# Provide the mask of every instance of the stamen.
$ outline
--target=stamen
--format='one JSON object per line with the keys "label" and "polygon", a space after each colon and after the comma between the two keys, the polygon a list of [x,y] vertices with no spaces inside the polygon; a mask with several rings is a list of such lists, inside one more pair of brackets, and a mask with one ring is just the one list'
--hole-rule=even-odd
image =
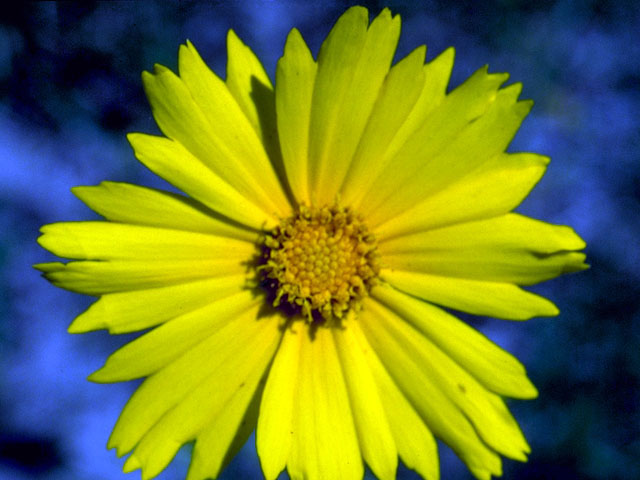
{"label": "stamen", "polygon": [[257,267],[262,276],[262,283],[274,293],[273,305],[287,308],[300,313],[310,322],[323,319],[330,323],[338,322],[350,309],[359,309],[361,300],[378,279],[379,267],[376,239],[367,229],[362,220],[348,208],[336,206],[317,208],[302,206],[296,214],[282,221],[280,225],[265,236],[263,243],[263,264]]}

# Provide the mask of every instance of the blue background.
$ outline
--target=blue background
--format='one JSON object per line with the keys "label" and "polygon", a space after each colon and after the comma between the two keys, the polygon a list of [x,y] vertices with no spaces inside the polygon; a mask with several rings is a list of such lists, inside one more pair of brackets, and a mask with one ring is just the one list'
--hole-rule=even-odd
{"label": "blue background", "polygon": [[[119,479],[140,477],[121,473],[122,461],[105,449],[108,434],[135,384],[95,385],[84,380],[119,345],[132,338],[99,332],[75,337],[65,332],[70,321],[90,304],[91,299],[52,287],[29,265],[53,259],[34,243],[41,223],[97,218],[68,191],[73,185],[97,183],[105,179],[167,187],[135,161],[125,139],[126,131],[157,132],[141,87],[140,72],[157,62],[176,69],[178,44],[189,38],[214,70],[224,76],[226,57],[225,34],[230,27],[258,54],[272,77],[288,31],[296,25],[315,53],[332,24],[350,3],[274,1],[238,2],[220,1],[203,4],[191,2],[26,3],[0,13],[0,414],[0,479]],[[398,58],[426,42],[429,60],[451,44],[458,49],[451,83],[454,87],[487,62],[492,72],[510,71],[512,81],[524,82],[523,98],[534,98],[536,105],[510,147],[511,151],[536,151],[553,157],[546,175],[518,211],[552,222],[572,225],[588,242],[589,272],[564,277],[533,288],[554,300],[562,312],[559,317],[519,323],[486,319],[468,320],[523,360],[541,395],[537,400],[509,402],[533,449],[529,464],[505,461],[505,478],[640,479],[640,358],[640,171],[639,151],[640,72],[639,10],[637,1],[503,1],[463,3],[392,1],[387,4],[404,19]],[[262,478],[251,441],[223,474],[223,478]],[[441,448],[442,479],[466,479],[472,477],[447,448]],[[190,457],[186,446],[159,479],[183,479]],[[399,478],[418,478],[413,473],[401,468]],[[365,2],[376,15],[383,3]]]}

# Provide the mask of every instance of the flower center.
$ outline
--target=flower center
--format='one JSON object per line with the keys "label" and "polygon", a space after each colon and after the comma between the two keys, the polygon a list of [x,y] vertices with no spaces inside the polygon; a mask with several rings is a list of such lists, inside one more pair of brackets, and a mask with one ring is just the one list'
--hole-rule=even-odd
{"label": "flower center", "polygon": [[379,268],[376,238],[367,230],[362,220],[349,209],[335,205],[331,207],[316,208],[303,206],[292,216],[282,221],[280,225],[267,234],[264,240],[264,262],[260,267],[263,285],[276,296],[272,305],[292,308],[303,314],[310,322],[323,319],[329,321],[342,318],[350,308],[359,308],[360,301],[377,279]]}

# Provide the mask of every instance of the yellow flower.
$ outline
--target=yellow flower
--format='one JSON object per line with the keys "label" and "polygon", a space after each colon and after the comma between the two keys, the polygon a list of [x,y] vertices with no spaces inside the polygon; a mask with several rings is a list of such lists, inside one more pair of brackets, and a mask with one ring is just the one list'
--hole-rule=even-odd
{"label": "yellow flower", "polygon": [[480,69],[458,88],[445,93],[453,62],[452,48],[425,65],[425,46],[391,66],[400,31],[400,19],[385,9],[369,26],[367,10],[356,6],[340,17],[314,60],[298,31],[292,29],[277,68],[275,88],[252,51],[229,31],[227,80],[223,81],[206,67],[191,42],[179,48],[179,77],[161,65],[142,76],[154,116],[165,137],[129,134],[136,157],[155,173],[186,193],[189,197],[134,185],[108,182],[72,191],[107,221],[59,223],[42,227],[41,246],[74,262],[37,265],[57,287],[101,297],[68,328],[73,333],[105,328],[114,334],[154,328],[114,353],[90,380],[114,383],[147,376],[125,407],[108,442],[121,455],[131,452],[124,471],[141,468],[144,480],[160,473],[184,443],[196,440],[187,480],[216,477],[253,431],[265,478],[274,480],[285,467],[293,479],[360,479],[364,461],[379,479],[394,479],[398,458],[428,480],[440,476],[434,435],[450,446],[479,480],[501,474],[501,455],[524,462],[530,449],[502,397],[534,398],[538,393],[515,358],[439,307],[515,320],[558,314],[552,302],[519,288],[584,268],[584,242],[568,227],[551,225],[512,212],[543,174],[549,159],[536,154],[504,152],[533,103],[518,100],[521,84],[500,88],[508,76]]}

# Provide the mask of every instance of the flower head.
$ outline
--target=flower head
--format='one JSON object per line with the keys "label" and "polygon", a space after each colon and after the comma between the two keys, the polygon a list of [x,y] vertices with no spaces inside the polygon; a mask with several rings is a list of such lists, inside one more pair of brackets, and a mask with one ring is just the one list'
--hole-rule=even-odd
{"label": "flower head", "polygon": [[435,435],[450,446],[479,480],[501,474],[501,456],[524,461],[530,448],[502,397],[533,398],[538,394],[518,360],[440,307],[514,320],[558,314],[553,303],[520,287],[584,268],[583,241],[568,227],[547,224],[512,212],[541,177],[549,159],[533,153],[504,152],[533,104],[519,100],[520,84],[500,88],[508,76],[481,69],[449,94],[446,90],[453,62],[452,48],[425,65],[425,47],[420,47],[391,67],[400,31],[400,18],[385,10],[369,24],[367,9],[354,6],[339,18],[314,60],[297,29],[291,32],[277,67],[275,88],[251,50],[229,31],[226,82],[208,69],[191,43],[179,47],[179,76],[159,65],[142,77],[154,116],[165,137],[134,133],[128,137],[139,161],[184,192],[186,196],[124,183],[105,182],[97,186],[75,188],[73,193],[107,220],[46,225],[38,242],[52,253],[75,260],[37,265],[57,287],[101,297],[68,328],[73,333],[105,328],[114,334],[154,328],[114,353],[90,379],[101,383],[147,377],[123,410],[108,443],[121,455],[130,453],[124,471],[141,468],[144,480],[161,473],[183,443],[196,440],[187,480],[216,477],[256,427],[257,450],[266,479],[275,479],[285,467],[294,479],[357,479],[363,477],[363,460],[379,479],[394,479],[398,458],[427,480],[439,477]]}

